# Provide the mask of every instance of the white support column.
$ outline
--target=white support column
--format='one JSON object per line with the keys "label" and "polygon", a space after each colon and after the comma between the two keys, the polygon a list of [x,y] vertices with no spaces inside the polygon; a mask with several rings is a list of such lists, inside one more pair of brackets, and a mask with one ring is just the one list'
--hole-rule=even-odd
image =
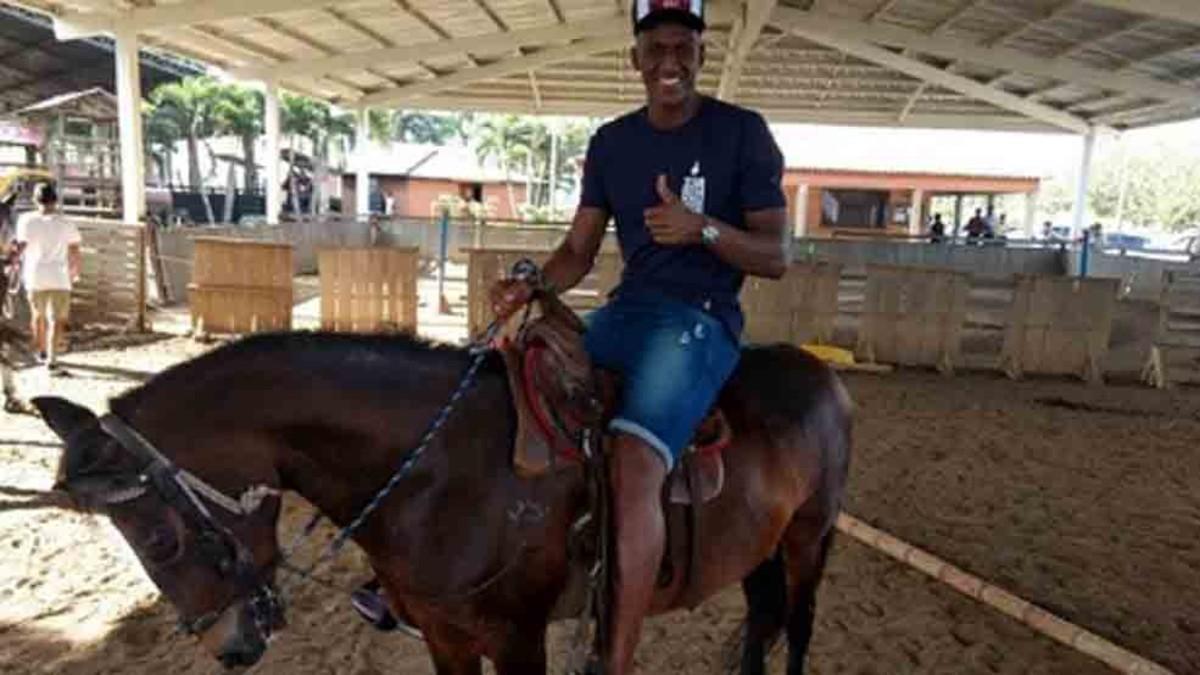
{"label": "white support column", "polygon": [[1034,239],[1038,234],[1036,219],[1038,209],[1039,191],[1035,190],[1025,194],[1025,207],[1026,207],[1024,228],[1025,234],[1027,239]]}
{"label": "white support column", "polygon": [[808,236],[808,222],[807,222],[809,195],[810,194],[809,187],[806,183],[802,183],[797,186],[795,201],[794,228],[794,237],[799,238]]}
{"label": "white support column", "polygon": [[278,224],[283,204],[283,193],[281,188],[280,157],[280,111],[278,85],[273,81],[265,82],[264,131],[266,144],[265,179],[266,220],[270,224]]}
{"label": "white support column", "polygon": [[917,189],[913,191],[912,200],[912,205],[910,211],[909,234],[913,236],[921,236],[924,232],[924,222],[925,218],[924,207],[924,202],[925,194],[923,190]]}
{"label": "white support column", "polygon": [[123,219],[127,224],[140,224],[145,208],[144,155],[142,136],[141,95],[138,38],[135,32],[119,31],[116,35],[116,80],[121,158],[121,176]]}
{"label": "white support column", "polygon": [[359,217],[367,217],[370,212],[370,176],[367,163],[369,140],[369,110],[366,106],[356,111],[357,121],[355,140],[356,168],[355,193],[356,212]]}
{"label": "white support column", "polygon": [[1083,145],[1074,205],[1074,209],[1071,234],[1072,238],[1081,236],[1086,223],[1087,207],[1087,200],[1092,168],[1092,160],[1097,132],[1093,129],[1087,133],[1083,135]]}

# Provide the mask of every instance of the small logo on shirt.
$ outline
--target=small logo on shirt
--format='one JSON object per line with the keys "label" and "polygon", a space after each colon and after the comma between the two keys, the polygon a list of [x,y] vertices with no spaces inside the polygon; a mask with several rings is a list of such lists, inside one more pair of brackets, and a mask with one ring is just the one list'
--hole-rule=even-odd
{"label": "small logo on shirt", "polygon": [[705,200],[705,179],[700,173],[700,164],[698,160],[692,167],[688,176],[684,178],[681,197],[684,204],[688,209],[696,213],[704,214]]}

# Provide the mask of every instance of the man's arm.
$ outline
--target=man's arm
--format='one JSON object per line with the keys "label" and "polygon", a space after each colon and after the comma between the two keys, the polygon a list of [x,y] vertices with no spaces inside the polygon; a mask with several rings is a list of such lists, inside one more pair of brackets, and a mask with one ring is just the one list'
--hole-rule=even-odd
{"label": "man's arm", "polygon": [[[554,252],[543,268],[543,279],[557,294],[576,286],[590,272],[603,241],[610,214],[604,209],[592,207],[580,207],[577,211],[567,236]],[[493,285],[490,293],[493,309],[497,316],[504,318],[512,315],[530,300],[533,290],[528,284],[513,280],[503,280]]]}
{"label": "man's arm", "polygon": [[546,281],[557,292],[562,292],[574,287],[591,271],[603,241],[609,216],[605,210],[591,207],[580,207],[577,211],[567,236],[554,252],[543,268],[543,274]]}
{"label": "man's arm", "polygon": [[742,230],[706,216],[690,211],[669,188],[665,176],[660,176],[657,185],[662,204],[645,211],[645,222],[656,243],[666,246],[699,245],[703,243],[702,231],[707,226],[715,227],[719,237],[710,247],[721,259],[748,274],[775,279],[781,278],[786,272],[791,259],[786,208],[773,208],[746,212],[746,229]]}
{"label": "man's arm", "polygon": [[74,281],[79,279],[81,273],[82,257],[80,244],[73,243],[68,246],[68,264],[70,279]]}

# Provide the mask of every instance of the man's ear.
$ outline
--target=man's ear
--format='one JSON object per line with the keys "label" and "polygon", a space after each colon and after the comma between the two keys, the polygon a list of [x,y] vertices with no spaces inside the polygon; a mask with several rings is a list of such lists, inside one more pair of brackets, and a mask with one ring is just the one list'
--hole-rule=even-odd
{"label": "man's ear", "polygon": [[706,60],[706,46],[707,44],[702,37],[700,41],[699,50],[699,65],[701,70],[705,64]]}
{"label": "man's ear", "polygon": [[641,72],[640,57],[637,44],[636,43],[629,49],[630,63],[634,70],[640,73]]}

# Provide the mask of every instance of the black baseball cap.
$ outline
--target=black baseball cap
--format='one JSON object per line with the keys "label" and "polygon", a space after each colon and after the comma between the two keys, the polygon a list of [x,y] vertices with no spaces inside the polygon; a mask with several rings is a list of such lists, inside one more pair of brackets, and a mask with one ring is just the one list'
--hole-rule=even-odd
{"label": "black baseball cap", "polygon": [[667,22],[675,22],[702,33],[706,27],[704,16],[704,0],[634,0],[632,8],[632,19],[635,34],[650,29]]}

